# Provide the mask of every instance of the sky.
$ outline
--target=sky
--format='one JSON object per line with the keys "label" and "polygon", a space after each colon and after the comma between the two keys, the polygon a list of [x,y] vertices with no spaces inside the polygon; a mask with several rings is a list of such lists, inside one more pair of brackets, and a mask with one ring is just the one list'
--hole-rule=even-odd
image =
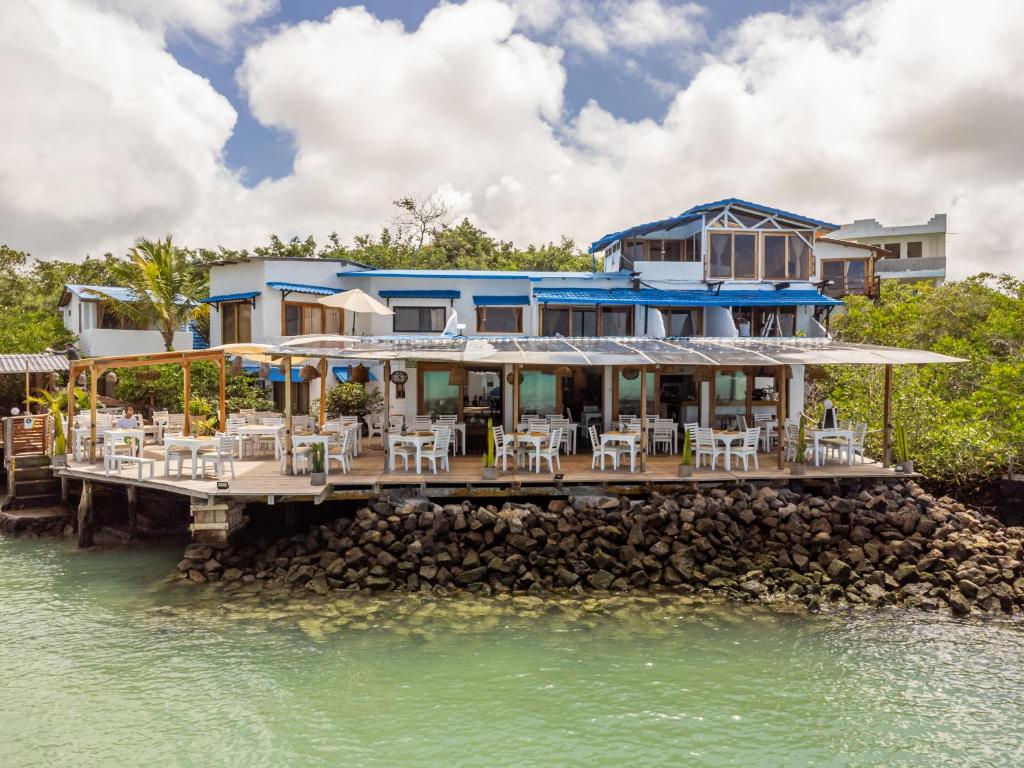
{"label": "sky", "polygon": [[1024,18],[1017,0],[732,0],[681,2],[670,0],[470,0],[445,3],[404,0],[356,3],[301,0],[3,0],[0,11],[0,242],[47,259],[125,252],[136,238],[173,234],[179,244],[251,248],[279,236],[339,234],[345,243],[388,222],[395,197],[437,195],[459,216],[522,246],[570,237],[584,247],[608,231],[671,215],[701,202],[736,196],[838,223],[873,217],[888,225],[923,223],[935,213],[949,213],[949,272],[956,277],[982,270],[1022,274],[1024,195],[1024,46]]}

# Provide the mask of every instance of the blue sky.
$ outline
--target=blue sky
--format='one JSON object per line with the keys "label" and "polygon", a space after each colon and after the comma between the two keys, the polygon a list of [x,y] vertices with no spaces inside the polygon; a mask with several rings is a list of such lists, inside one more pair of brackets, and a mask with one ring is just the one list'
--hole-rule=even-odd
{"label": "blue sky", "polygon": [[[250,187],[267,178],[283,178],[291,172],[295,146],[288,134],[262,125],[252,117],[234,74],[244,54],[244,45],[234,45],[225,50],[194,34],[179,32],[170,35],[168,49],[181,65],[208,79],[221,94],[228,98],[238,114],[237,126],[224,148],[224,159],[230,169],[242,172],[242,181]],[[599,102],[604,109],[617,117],[632,121],[647,118],[661,119],[670,98],[666,90],[655,87],[644,76],[680,87],[685,86],[689,75],[663,51],[648,52],[635,57],[641,68],[630,73],[621,66],[617,57],[602,57],[569,50],[564,60],[568,76],[565,93],[566,110],[572,115],[591,99]],[[243,38],[256,39],[266,31],[307,20],[320,21],[338,7],[362,5],[380,19],[399,19],[408,31],[414,30],[437,3],[423,0],[372,0],[346,3],[333,0],[283,0],[277,11],[243,31]],[[749,15],[767,12],[787,12],[792,5],[790,0],[716,0],[707,4],[701,20],[709,38],[713,38]],[[551,33],[531,33],[531,37],[545,43],[554,43]]]}

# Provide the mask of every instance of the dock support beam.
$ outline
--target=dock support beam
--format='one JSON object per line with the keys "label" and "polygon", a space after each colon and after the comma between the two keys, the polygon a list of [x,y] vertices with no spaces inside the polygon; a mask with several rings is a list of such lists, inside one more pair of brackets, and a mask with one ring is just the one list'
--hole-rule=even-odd
{"label": "dock support beam", "polygon": [[645,365],[641,369],[640,392],[640,424],[641,422],[639,453],[639,469],[642,474],[646,468],[647,438],[647,369]]}
{"label": "dock support beam", "polygon": [[138,503],[138,490],[136,486],[129,484],[126,488],[127,493],[128,511],[128,522],[131,539],[136,538],[138,525],[137,523]]}
{"label": "dock support beam", "polygon": [[287,476],[293,473],[293,459],[292,442],[293,428],[292,383],[291,379],[292,365],[292,357],[288,355],[283,357],[284,378],[285,382],[284,386],[285,400],[284,404],[285,412],[285,467]]}
{"label": "dock support beam", "polygon": [[788,374],[787,367],[783,365],[777,368],[777,393],[776,420],[777,424],[776,431],[776,443],[777,465],[780,470],[784,467],[784,446],[785,428],[787,408],[786,403]]}
{"label": "dock support beam", "polygon": [[887,364],[884,369],[883,430],[882,438],[883,446],[883,466],[888,467],[892,465],[891,424],[891,415],[892,393],[893,384],[892,379],[892,364]]}
{"label": "dock support beam", "polygon": [[82,484],[82,488],[78,511],[78,548],[87,548],[93,546],[93,515],[92,482],[85,479]]}

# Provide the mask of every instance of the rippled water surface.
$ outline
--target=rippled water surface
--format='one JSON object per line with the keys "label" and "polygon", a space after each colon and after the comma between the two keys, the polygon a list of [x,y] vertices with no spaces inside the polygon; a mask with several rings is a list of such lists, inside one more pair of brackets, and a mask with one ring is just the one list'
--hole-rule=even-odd
{"label": "rippled water surface", "polygon": [[1024,626],[999,622],[958,622],[942,617],[893,612],[808,618],[739,607],[703,606],[681,598],[556,603],[527,600],[336,599],[325,602],[167,582],[181,547],[78,552],[65,542],[0,540],[0,766],[660,766],[1024,766]]}

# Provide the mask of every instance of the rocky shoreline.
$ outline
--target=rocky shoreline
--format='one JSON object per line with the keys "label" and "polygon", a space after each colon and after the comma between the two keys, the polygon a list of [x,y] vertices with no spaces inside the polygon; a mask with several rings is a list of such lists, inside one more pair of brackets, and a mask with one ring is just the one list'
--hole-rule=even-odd
{"label": "rocky shoreline", "polygon": [[966,613],[1019,614],[1024,607],[1024,528],[1010,528],[947,497],[936,499],[911,482],[870,481],[836,497],[771,486],[714,489],[636,500],[611,496],[581,496],[549,501],[545,509],[533,504],[476,505],[472,503],[438,505],[426,499],[379,501],[299,535],[220,550],[193,543],[178,566],[181,578],[193,582],[277,583],[323,595],[356,591],[545,595],[550,593],[575,594],[675,592],[770,602],[799,602],[814,612],[829,604],[891,605]]}

